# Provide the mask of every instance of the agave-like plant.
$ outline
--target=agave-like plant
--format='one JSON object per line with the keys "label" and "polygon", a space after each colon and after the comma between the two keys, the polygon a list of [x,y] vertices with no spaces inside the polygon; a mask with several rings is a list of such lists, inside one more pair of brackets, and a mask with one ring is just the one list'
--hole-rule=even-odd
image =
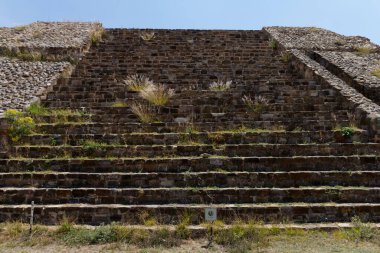
{"label": "agave-like plant", "polygon": [[148,101],[152,104],[156,106],[163,106],[165,105],[169,102],[170,98],[174,96],[174,90],[172,89],[167,88],[165,85],[161,84],[150,84],[150,85],[146,87],[140,91],[140,96],[144,99]]}
{"label": "agave-like plant", "polygon": [[127,77],[124,81],[125,86],[131,91],[136,91],[136,92],[140,91],[153,84],[153,81],[152,81],[147,77],[143,75],[134,74]]}
{"label": "agave-like plant", "polygon": [[214,82],[209,85],[209,90],[216,91],[225,91],[230,89],[231,87],[232,82],[231,80],[227,81],[219,80]]}

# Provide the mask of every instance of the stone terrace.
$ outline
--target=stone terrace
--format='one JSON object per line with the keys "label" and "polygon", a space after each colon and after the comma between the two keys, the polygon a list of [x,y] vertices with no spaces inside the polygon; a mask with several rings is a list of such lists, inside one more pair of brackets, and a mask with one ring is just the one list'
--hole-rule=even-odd
{"label": "stone terrace", "polygon": [[[0,55],[9,56],[13,58],[4,57],[0,57],[0,115],[7,109],[23,109],[39,99],[44,97],[61,76],[70,75],[72,68],[72,64],[79,60],[83,54],[88,50],[93,36],[100,36],[102,31],[101,25],[97,23],[57,22],[52,23],[42,22],[36,22],[29,25],[9,28],[0,28]],[[29,57],[28,61],[24,61],[23,57]]]}
{"label": "stone terrace", "polygon": [[[128,224],[142,224],[147,217],[166,224],[175,224],[186,213],[191,213],[191,224],[203,223],[203,208],[211,206],[218,208],[218,218],[228,223],[239,217],[243,221],[258,219],[268,223],[276,223],[285,221],[303,223],[346,222],[358,214],[364,221],[380,222],[380,138],[379,105],[311,57],[311,43],[306,40],[316,36],[300,38],[307,45],[294,48],[287,44],[295,33],[277,27],[256,31],[151,30],[139,29],[106,29],[101,40],[93,45],[78,63],[70,75],[58,79],[41,103],[53,111],[70,108],[71,112],[61,118],[53,114],[31,115],[37,124],[35,131],[10,146],[5,158],[0,159],[0,220],[28,220],[31,200],[35,202],[35,219],[37,223],[56,224],[65,217],[84,224],[98,224],[116,221]],[[156,83],[163,83],[176,91],[168,104],[155,111],[155,122],[143,123],[131,108],[131,103],[146,103],[139,94],[126,88],[122,81],[132,74],[144,74]],[[362,38],[344,37],[324,30],[319,35],[333,41],[335,36],[349,44],[352,51],[354,46],[365,44],[376,50],[377,46]],[[245,96],[265,98],[268,104],[255,111],[250,110],[241,98]],[[208,86],[219,79],[232,82],[230,89],[223,91],[211,91]],[[332,42],[320,43],[333,52]],[[316,29],[302,28],[315,34]]]}

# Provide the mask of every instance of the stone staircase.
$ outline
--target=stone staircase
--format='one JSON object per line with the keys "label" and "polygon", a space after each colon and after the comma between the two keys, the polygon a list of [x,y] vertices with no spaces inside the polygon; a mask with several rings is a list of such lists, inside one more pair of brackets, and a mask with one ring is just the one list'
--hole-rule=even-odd
{"label": "stone staircase", "polygon": [[[245,220],[256,219],[272,223],[288,221],[304,223],[349,221],[355,214],[367,221],[380,222],[380,144],[373,142],[365,130],[353,128],[349,136],[343,134],[342,128],[354,125],[352,106],[332,88],[315,80],[305,79],[286,62],[281,51],[271,48],[269,35],[263,31],[154,30],[155,37],[148,41],[141,40],[141,35],[145,30],[107,29],[102,42],[94,45],[77,66],[71,77],[61,79],[42,104],[54,110],[69,109],[74,113],[61,118],[49,115],[35,117],[37,124],[36,132],[25,137],[14,145],[9,159],[0,159],[0,220],[28,219],[31,200],[35,203],[35,221],[54,225],[66,217],[78,223],[93,224],[109,223],[114,221],[132,224],[142,223],[140,217],[143,212],[165,224],[177,223],[185,212],[192,213],[192,224],[203,223],[203,208],[213,206],[218,208],[218,218],[227,223],[239,218]],[[115,101],[123,101],[127,104],[141,100],[138,94],[127,90],[121,82],[128,76],[136,73],[146,75],[156,83],[164,83],[175,90],[175,94],[168,105],[160,109],[159,122],[142,123],[129,107],[114,107]],[[269,100],[269,105],[258,114],[250,114],[242,100],[244,95],[259,95]],[[207,86],[218,79],[232,80],[232,89],[225,91],[210,91]],[[178,123],[177,118],[188,118],[188,123]]]}

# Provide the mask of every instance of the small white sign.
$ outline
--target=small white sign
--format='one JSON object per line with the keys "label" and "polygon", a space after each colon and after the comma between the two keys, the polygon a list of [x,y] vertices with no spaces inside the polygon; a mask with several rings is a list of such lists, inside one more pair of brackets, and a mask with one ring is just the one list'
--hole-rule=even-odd
{"label": "small white sign", "polygon": [[215,221],[217,218],[217,212],[216,208],[205,208],[205,220],[208,221]]}

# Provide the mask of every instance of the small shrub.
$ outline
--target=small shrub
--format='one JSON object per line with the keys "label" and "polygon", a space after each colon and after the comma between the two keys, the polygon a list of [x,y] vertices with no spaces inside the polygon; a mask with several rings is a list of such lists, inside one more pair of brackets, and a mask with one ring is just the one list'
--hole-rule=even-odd
{"label": "small shrub", "polygon": [[149,41],[155,38],[155,33],[153,32],[149,32],[145,31],[147,32],[141,32],[140,37],[141,39],[145,41]]}
{"label": "small shrub", "polygon": [[138,213],[138,218],[141,223],[147,226],[153,226],[158,225],[158,221],[153,217],[146,211],[140,211],[142,212]]}
{"label": "small shrub", "polygon": [[115,102],[112,104],[112,107],[116,108],[120,108],[127,107],[128,105],[125,101],[119,100]]}
{"label": "small shrub", "polygon": [[344,44],[344,42],[340,40],[338,40],[333,43],[337,46],[343,46]]}
{"label": "small shrub", "polygon": [[105,29],[101,29],[101,30],[94,31],[91,35],[90,40],[91,38],[91,43],[94,44],[96,44],[102,40],[102,37],[105,31],[103,30]]}
{"label": "small shrub", "polygon": [[315,27],[311,27],[307,30],[312,33],[318,32],[322,29]]}
{"label": "small shrub", "polygon": [[74,224],[66,217],[64,217],[62,221],[61,221],[59,226],[57,230],[56,229],[56,233],[64,233],[68,232],[74,228]]}
{"label": "small shrub", "polygon": [[18,111],[13,109],[10,109],[5,112],[5,118],[10,125],[8,135],[9,133],[9,136],[13,142],[17,142],[25,135],[32,133],[35,128],[35,124],[34,120],[30,117],[24,116],[24,113]]}
{"label": "small shrub", "polygon": [[29,114],[37,116],[41,116],[49,114],[49,110],[41,105],[42,104],[36,103],[32,103],[26,110]]}
{"label": "small shrub", "polygon": [[14,30],[18,32],[21,32],[25,30],[26,28],[26,26],[18,26],[14,27]]}
{"label": "small shrub", "polygon": [[165,86],[161,84],[155,85],[156,84],[151,84],[140,91],[140,96],[152,104],[156,106],[163,106],[167,104],[169,102],[170,98],[174,96],[174,90],[170,89]]}
{"label": "small shrub", "polygon": [[357,216],[356,216],[351,219],[351,222],[353,226],[351,229],[347,230],[347,236],[352,239],[356,241],[368,241],[374,238],[375,237],[379,236],[379,234],[375,228],[371,227],[367,224],[363,223],[359,217]]}
{"label": "small shrub", "polygon": [[84,151],[88,154],[93,154],[94,152],[98,152],[104,150],[104,147],[108,145],[105,143],[99,142],[95,140],[86,140],[82,142],[82,146]]}
{"label": "small shrub", "polygon": [[278,44],[276,40],[272,39],[269,43],[269,47],[274,50],[278,49]]}
{"label": "small shrub", "polygon": [[376,77],[379,78],[380,78],[380,69],[377,69],[373,71],[372,70],[371,74]]}
{"label": "small shrub", "polygon": [[176,226],[176,228],[175,233],[178,238],[183,239],[187,239],[191,236],[191,232],[188,227],[190,224],[192,216],[190,213],[184,213],[180,221]]}
{"label": "small shrub", "polygon": [[254,113],[260,113],[264,111],[269,105],[269,101],[265,97],[258,95],[260,96],[255,96],[253,100],[250,96],[246,96],[245,94],[242,99],[243,103],[247,106],[250,111]]}
{"label": "small shrub", "polygon": [[287,63],[291,60],[291,53],[286,51],[287,52],[282,52],[281,54],[281,58],[280,58],[282,62]]}
{"label": "small shrub", "polygon": [[226,91],[230,89],[231,87],[232,82],[231,80],[227,81],[224,81],[219,79],[219,80],[214,82],[209,85],[209,90],[214,91]]}
{"label": "small shrub", "polygon": [[372,49],[368,47],[358,47],[360,48],[356,48],[356,54],[359,55],[367,55],[371,53],[372,51]]}
{"label": "small shrub", "polygon": [[19,236],[24,233],[26,232],[26,230],[22,223],[19,221],[15,221],[13,222],[6,222],[3,229],[7,235],[13,238]]}
{"label": "small shrub", "polygon": [[107,225],[108,226],[98,226],[94,229],[80,228],[71,227],[66,231],[59,233],[58,236],[62,241],[69,245],[93,244],[101,244],[115,242],[116,238],[115,234],[113,231],[111,226]]}
{"label": "small shrub", "polygon": [[263,243],[266,236],[265,230],[258,228],[255,224],[251,223],[247,226],[243,226],[242,222],[238,222],[234,224],[229,228],[225,229],[221,228],[215,230],[215,242],[221,245],[227,246],[230,252],[250,252],[253,248],[254,244],[258,244]]}
{"label": "small shrub", "polygon": [[143,75],[142,75],[134,74],[136,75],[131,75],[127,77],[124,81],[124,84],[127,86],[128,90],[138,92],[145,89],[146,88],[151,85],[153,85],[153,83],[150,79]]}
{"label": "small shrub", "polygon": [[45,60],[45,58],[40,52],[26,51],[18,51],[7,49],[6,51],[5,49],[4,55],[10,58],[16,58],[25,61],[41,61]]}
{"label": "small shrub", "polygon": [[343,137],[349,138],[352,137],[353,133],[354,135],[355,129],[351,127],[342,127],[340,130],[341,133]]}
{"label": "small shrub", "polygon": [[142,104],[138,103],[134,103],[130,105],[131,110],[139,119],[142,123],[151,123],[155,121],[154,112],[153,108],[149,106]]}

